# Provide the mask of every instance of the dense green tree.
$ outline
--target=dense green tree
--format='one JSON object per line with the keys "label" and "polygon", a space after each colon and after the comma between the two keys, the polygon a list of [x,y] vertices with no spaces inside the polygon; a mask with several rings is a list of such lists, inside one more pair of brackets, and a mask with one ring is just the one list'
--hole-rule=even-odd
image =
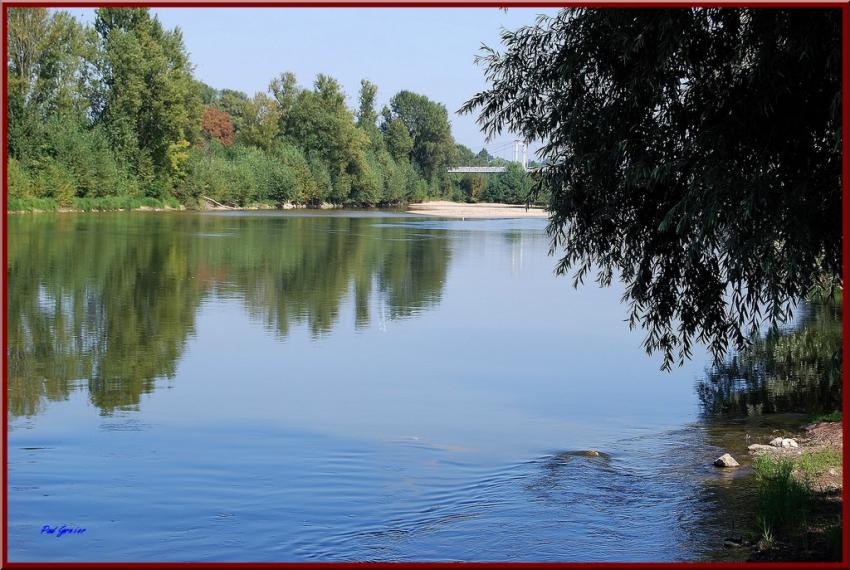
{"label": "dense green tree", "polygon": [[482,195],[487,184],[486,178],[479,174],[466,174],[461,178],[460,186],[466,201],[471,202],[477,202]]}
{"label": "dense green tree", "polygon": [[539,19],[537,25],[502,34],[503,53],[487,48],[482,59],[490,86],[465,104],[462,111],[479,113],[479,123],[490,137],[507,129],[529,140],[543,140],[541,155],[547,165],[537,176],[537,189],[550,192],[552,249],[564,251],[557,272],[574,271],[577,284],[595,267],[601,284],[609,284],[617,273],[626,286],[630,325],[646,329],[645,349],[664,353],[664,367],[689,357],[693,340],[705,341],[718,360],[730,345],[745,347],[748,333],[765,320],[776,325],[786,319],[794,302],[818,283],[841,284],[841,11],[837,9],[756,9],[702,8],[651,10],[616,10],[577,8]]}
{"label": "dense green tree", "polygon": [[299,87],[293,73],[282,73],[271,81],[268,92],[250,96],[232,89],[217,89],[195,78],[179,29],[167,30],[146,8],[104,8],[97,10],[94,25],[82,24],[65,11],[39,8],[13,8],[9,10],[8,39],[9,204],[12,209],[103,208],[174,205],[173,199],[194,207],[205,197],[238,206],[254,203],[316,205],[323,202],[367,206],[461,194],[456,180],[444,172],[458,151],[453,142],[445,108],[423,96],[402,91],[378,118],[376,111],[377,85],[363,79],[356,109],[348,109],[341,86],[331,77],[319,74],[310,90]]}
{"label": "dense green tree", "polygon": [[520,164],[511,163],[506,166],[506,171],[492,177],[488,183],[482,197],[483,201],[494,202],[503,202],[513,204],[524,204],[530,202],[533,182],[530,176]]}
{"label": "dense green tree", "polygon": [[[291,107],[282,115],[283,137],[299,146],[306,154],[324,162],[328,169],[334,186],[334,194],[337,199],[347,196],[352,188],[356,190],[358,184],[363,186],[361,194],[371,194],[374,181],[366,156],[369,143],[367,134],[355,126],[353,113],[345,106],[345,96],[336,80],[321,74],[316,77],[313,90],[288,88],[283,91],[284,95],[292,97]],[[278,96],[278,101],[288,101],[285,97]]]}
{"label": "dense green tree", "polygon": [[378,89],[376,85],[364,78],[361,82],[361,87],[359,95],[359,106],[357,116],[357,125],[368,132],[376,128],[377,114],[375,110],[375,105]]}
{"label": "dense green tree", "polygon": [[289,114],[301,90],[298,86],[296,78],[294,74],[290,72],[286,72],[281,74],[270,82],[269,90],[277,101],[282,122],[281,127],[281,131],[285,131]]}
{"label": "dense green tree", "polygon": [[458,143],[456,146],[456,155],[458,164],[469,166],[475,165],[477,157],[469,148],[464,145]]}
{"label": "dense green tree", "polygon": [[494,158],[486,149],[487,148],[483,148],[477,155],[477,159],[478,163],[482,165],[486,165],[490,163]]}
{"label": "dense green tree", "polygon": [[253,98],[243,103],[240,112],[240,127],[236,134],[236,140],[241,143],[258,147],[264,150],[270,150],[278,139],[280,113],[273,99],[261,92],[257,92]]}
{"label": "dense green tree", "polygon": [[232,125],[234,129],[234,133],[238,133],[243,128],[245,121],[246,108],[249,103],[250,99],[246,93],[237,90],[227,89],[222,89],[218,98],[213,102],[216,107],[230,116]]}
{"label": "dense green tree", "polygon": [[83,27],[66,12],[49,12],[44,8],[10,8],[8,12],[7,33],[8,58],[7,63],[8,97],[7,101],[9,154],[18,159],[30,160],[38,158],[47,139],[44,123],[52,116],[62,116],[64,121],[82,122],[85,118],[86,100],[84,96],[85,61],[90,52]]}
{"label": "dense green tree", "polygon": [[[456,147],[457,148],[456,157],[457,164],[468,166],[488,166],[494,159],[488,152],[486,149],[482,149],[479,153],[475,153],[469,148],[461,144],[457,144]],[[495,159],[506,165],[510,163],[501,159]]]}
{"label": "dense green tree", "polygon": [[389,108],[385,107],[382,113],[382,120],[381,129],[383,133],[386,147],[395,160],[409,160],[413,148],[414,142],[406,126],[400,118],[393,117]]}
{"label": "dense green tree", "polygon": [[221,95],[220,91],[212,87],[201,81],[196,81],[198,91],[202,104],[207,107],[217,103],[220,99]]}
{"label": "dense green tree", "polygon": [[104,125],[120,159],[128,161],[143,180],[148,181],[156,175],[179,175],[179,162],[175,162],[176,152],[198,136],[202,109],[201,100],[179,29],[164,30],[157,18],[151,18],[147,8],[101,8],[96,11],[95,29],[99,37],[101,48],[96,63],[100,78],[100,88],[93,99],[92,106],[96,119]]}
{"label": "dense green tree", "polygon": [[[442,174],[445,169],[456,162],[456,149],[446,109],[444,105],[432,101],[425,96],[408,91],[401,91],[390,100],[389,111],[384,117],[386,133],[392,128],[393,119],[398,119],[404,126],[413,143],[410,155],[411,161],[418,166],[425,177],[431,180]],[[391,151],[395,155],[400,149],[394,145]]]}

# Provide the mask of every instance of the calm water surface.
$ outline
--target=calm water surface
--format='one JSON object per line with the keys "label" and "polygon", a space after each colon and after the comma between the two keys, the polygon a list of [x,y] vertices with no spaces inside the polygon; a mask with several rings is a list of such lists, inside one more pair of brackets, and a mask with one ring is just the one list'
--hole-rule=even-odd
{"label": "calm water surface", "polygon": [[[729,556],[717,548],[740,522],[724,515],[725,493],[736,486],[709,464],[721,451],[699,417],[694,381],[704,373],[705,354],[667,375],[641,348],[642,333],[627,331],[621,287],[572,289],[568,279],[554,277],[542,220],[445,221],[391,213],[154,213],[15,216],[9,218],[9,554],[12,561],[569,560],[694,560]],[[43,525],[84,527],[85,534],[58,537],[40,533]],[[608,456],[585,457],[571,452],[597,448]]]}

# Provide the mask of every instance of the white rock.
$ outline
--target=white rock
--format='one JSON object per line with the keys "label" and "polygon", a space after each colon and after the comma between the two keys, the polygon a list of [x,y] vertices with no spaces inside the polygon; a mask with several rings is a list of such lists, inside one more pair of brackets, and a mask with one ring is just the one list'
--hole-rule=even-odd
{"label": "white rock", "polygon": [[740,465],[730,454],[726,453],[714,461],[714,465],[718,467],[736,467]]}
{"label": "white rock", "polygon": [[783,439],[782,437],[778,437],[770,441],[770,445],[776,447],[782,447],[783,445]]}
{"label": "white rock", "polygon": [[748,446],[748,450],[752,452],[761,451],[774,451],[775,447],[770,445],[758,444],[753,444]]}
{"label": "white rock", "polygon": [[782,441],[782,447],[785,448],[795,448],[799,447],[799,446],[796,440],[789,438],[783,438]]}

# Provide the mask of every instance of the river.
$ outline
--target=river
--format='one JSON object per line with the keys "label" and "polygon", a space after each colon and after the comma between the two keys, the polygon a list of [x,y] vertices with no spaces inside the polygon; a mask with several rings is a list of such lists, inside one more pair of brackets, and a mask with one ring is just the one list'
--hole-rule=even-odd
{"label": "river", "polygon": [[[746,449],[742,430],[716,435],[702,418],[695,383],[704,376],[708,358],[699,348],[691,361],[667,374],[641,349],[642,332],[627,330],[621,286],[572,288],[569,278],[555,277],[543,220],[443,220],[391,212],[276,212],[59,214],[9,217],[9,301],[8,532],[10,561],[297,561],[330,560],[659,561],[736,559],[722,548],[723,537],[740,532],[746,518],[728,496],[747,484],[710,464],[728,448]],[[60,536],[42,532],[45,525],[85,528],[85,532]],[[591,449],[603,452],[596,458],[575,452]]]}

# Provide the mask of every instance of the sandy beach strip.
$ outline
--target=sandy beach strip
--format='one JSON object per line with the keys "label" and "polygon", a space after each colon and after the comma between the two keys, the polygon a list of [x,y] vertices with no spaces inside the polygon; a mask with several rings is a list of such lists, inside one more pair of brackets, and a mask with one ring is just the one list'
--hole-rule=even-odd
{"label": "sandy beach strip", "polygon": [[440,217],[457,218],[547,218],[547,211],[538,207],[527,208],[523,205],[514,205],[495,203],[463,203],[447,201],[432,201],[414,204],[408,206],[409,213]]}

